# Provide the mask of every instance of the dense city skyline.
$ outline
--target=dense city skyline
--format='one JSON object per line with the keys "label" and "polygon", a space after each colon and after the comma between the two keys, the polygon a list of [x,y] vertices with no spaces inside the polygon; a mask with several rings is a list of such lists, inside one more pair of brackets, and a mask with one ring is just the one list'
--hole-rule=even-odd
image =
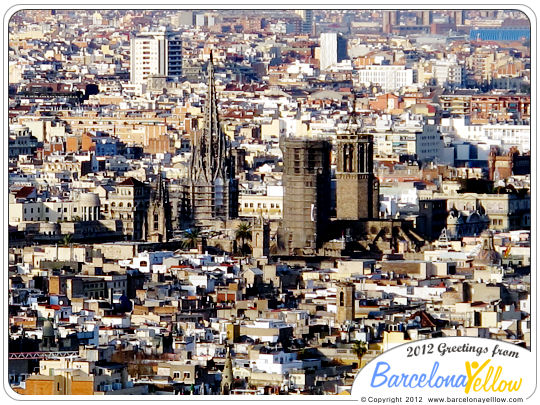
{"label": "dense city skyline", "polygon": [[325,395],[350,394],[355,376],[369,361],[399,345],[423,339],[464,336],[497,339],[531,349],[531,28],[526,14],[518,10],[329,10],[321,9],[281,10],[41,10],[18,10],[9,21],[8,253],[9,257],[9,386],[21,395]]}

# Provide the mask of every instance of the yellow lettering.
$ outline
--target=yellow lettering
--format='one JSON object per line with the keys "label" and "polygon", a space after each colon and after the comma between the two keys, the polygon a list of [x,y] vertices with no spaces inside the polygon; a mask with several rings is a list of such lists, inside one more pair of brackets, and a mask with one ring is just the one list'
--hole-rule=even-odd
{"label": "yellow lettering", "polygon": [[508,391],[510,392],[519,390],[522,382],[522,380],[520,377],[519,382],[518,384],[517,380],[514,384],[512,388],[512,381],[509,382],[508,387]]}
{"label": "yellow lettering", "polygon": [[487,366],[490,360],[486,360],[483,364],[479,365],[477,361],[470,362],[466,361],[465,364],[468,381],[465,388],[465,393],[469,393],[471,389],[476,392],[477,392],[483,389],[486,392],[491,391],[496,392],[513,391],[517,391],[521,388],[522,381],[521,377],[519,381],[507,380],[502,379],[498,382],[503,370],[503,366],[498,366],[495,371],[493,366],[488,367],[486,374],[483,379],[479,374]]}
{"label": "yellow lettering", "polygon": [[[479,368],[478,366],[478,362],[474,361],[471,363],[467,361],[465,363],[468,380],[467,384],[465,388],[465,393],[467,393],[468,394],[477,376],[490,361],[490,359],[487,359]],[[474,374],[472,372],[473,367],[474,369],[478,368]]]}
{"label": "yellow lettering", "polygon": [[493,372],[493,368],[491,365],[488,370],[488,372],[485,380],[483,386],[484,391],[489,391],[489,388],[486,388],[486,386],[490,379]]}

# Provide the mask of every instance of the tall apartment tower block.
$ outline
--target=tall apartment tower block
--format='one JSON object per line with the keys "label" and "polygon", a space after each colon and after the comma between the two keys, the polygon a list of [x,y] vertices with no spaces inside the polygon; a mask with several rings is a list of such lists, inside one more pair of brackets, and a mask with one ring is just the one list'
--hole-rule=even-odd
{"label": "tall apartment tower block", "polygon": [[295,13],[301,17],[302,21],[300,32],[303,34],[312,34],[314,30],[313,10],[309,9],[302,9],[300,10],[295,10]]}
{"label": "tall apartment tower block", "polygon": [[337,146],[336,150],[337,156],[336,181],[336,213],[337,219],[350,220],[379,218],[379,183],[374,173],[373,166],[373,135],[362,133],[362,126],[353,110],[346,130],[337,134]]}
{"label": "tall apartment tower block", "polygon": [[325,70],[347,58],[347,40],[342,35],[335,33],[322,33],[320,36],[320,69]]}
{"label": "tall apartment tower block", "polygon": [[433,22],[433,11],[431,10],[424,10],[426,11],[422,11],[422,24],[425,25],[431,25]]}
{"label": "tall apartment tower block", "polygon": [[164,30],[149,32],[141,32],[131,40],[130,79],[132,83],[141,84],[150,76],[165,76],[175,78],[179,78],[182,73],[182,41],[179,34],[163,29]]}
{"label": "tall apartment tower block", "polygon": [[330,220],[331,198],[331,180],[330,163],[332,146],[330,142],[323,140],[312,140],[297,138],[282,138],[280,145],[283,152],[284,167],[283,178],[284,192],[283,225],[286,249],[290,255],[308,248],[315,249],[321,246]]}
{"label": "tall apartment tower block", "polygon": [[400,10],[386,10],[382,12],[383,19],[382,24],[384,34],[385,33],[391,33],[393,28],[394,27],[399,25],[400,24],[401,14]]}

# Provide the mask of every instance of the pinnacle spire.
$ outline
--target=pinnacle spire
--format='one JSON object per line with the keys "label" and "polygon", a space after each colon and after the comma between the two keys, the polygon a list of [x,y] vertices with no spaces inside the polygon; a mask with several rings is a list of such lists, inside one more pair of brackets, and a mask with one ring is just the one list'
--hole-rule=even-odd
{"label": "pinnacle spire", "polygon": [[213,53],[211,50],[207,71],[208,77],[207,88],[208,86],[206,102],[204,110],[204,122],[201,135],[196,138],[192,156],[192,163],[190,173],[192,181],[203,181],[210,184],[220,178],[225,179],[226,175],[225,171],[225,160],[227,152],[227,144],[225,136],[220,125],[218,109],[214,72]]}
{"label": "pinnacle spire", "polygon": [[359,116],[358,112],[356,111],[356,107],[357,97],[356,93],[353,93],[353,99],[347,127],[347,131],[351,133],[360,133],[363,127],[363,121]]}

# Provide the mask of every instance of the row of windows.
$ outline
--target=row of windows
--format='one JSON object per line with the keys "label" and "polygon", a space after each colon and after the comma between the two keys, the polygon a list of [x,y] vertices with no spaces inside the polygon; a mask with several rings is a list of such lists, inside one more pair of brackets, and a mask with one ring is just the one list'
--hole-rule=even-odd
{"label": "row of windows", "polygon": [[[129,201],[126,205],[128,208],[131,207],[132,207],[132,205]],[[111,203],[111,207],[115,207],[117,203],[113,202]],[[123,202],[120,202],[118,205],[118,207],[123,207]]]}
{"label": "row of windows", "polygon": [[[56,212],[60,213],[62,212],[62,208],[58,208]],[[47,207],[45,207],[45,212],[47,213],[49,212],[49,208]],[[64,214],[65,213],[67,213],[67,209],[65,206],[63,209]],[[30,213],[34,213],[34,208],[30,208]],[[73,212],[77,212],[77,208],[75,206],[73,209]],[[27,211],[27,208],[24,208],[24,212],[26,215]],[[37,211],[37,213],[40,213],[40,209],[38,206]]]}
{"label": "row of windows", "polygon": [[[189,379],[190,377],[190,372],[184,372],[183,375],[183,379]],[[173,378],[176,379],[180,378],[180,372],[174,372],[173,374]]]}
{"label": "row of windows", "polygon": [[103,288],[103,283],[90,283],[85,287],[90,288]]}
{"label": "row of windows", "polygon": [[[245,208],[254,208],[254,203],[247,203],[247,202],[243,204]],[[267,208],[267,204],[265,203],[257,203],[257,208]],[[270,208],[280,208],[280,205],[278,204],[270,203]]]}

